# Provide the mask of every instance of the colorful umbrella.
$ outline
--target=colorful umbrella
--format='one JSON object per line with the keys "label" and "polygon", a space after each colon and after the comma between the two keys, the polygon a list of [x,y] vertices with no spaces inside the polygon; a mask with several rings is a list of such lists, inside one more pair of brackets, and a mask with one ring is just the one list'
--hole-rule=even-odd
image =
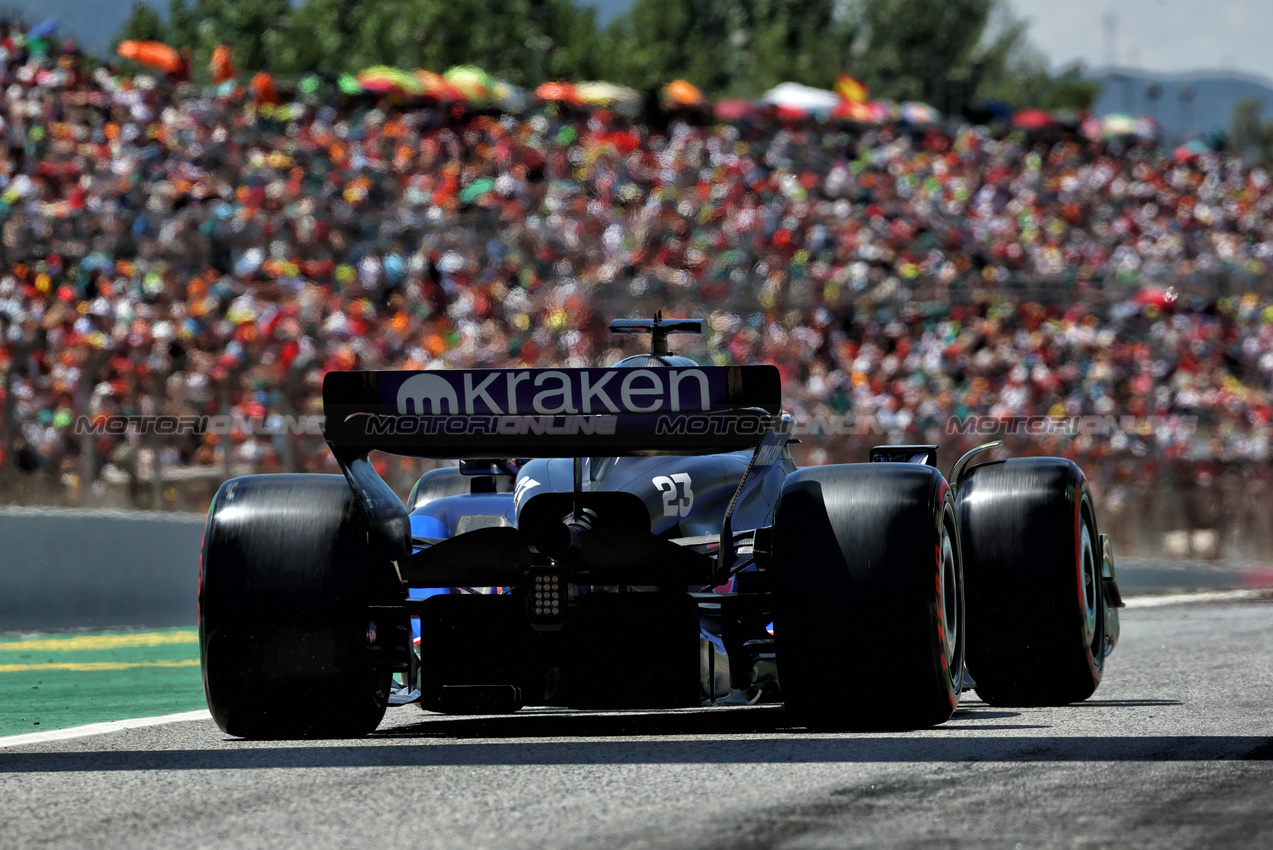
{"label": "colorful umbrella", "polygon": [[145,41],[127,40],[122,42],[117,46],[116,51],[120,57],[144,65],[162,70],[169,73],[173,73],[181,69],[183,65],[181,58],[176,50],[163,43],[154,41]]}
{"label": "colorful umbrella", "polygon": [[900,107],[900,112],[902,120],[914,125],[937,124],[942,120],[942,115],[936,108],[928,104],[920,102],[903,102]]}
{"label": "colorful umbrella", "polygon": [[353,75],[346,73],[341,73],[337,80],[337,87],[343,94],[352,95],[358,95],[363,93],[363,90],[357,79]]}
{"label": "colorful umbrella", "polygon": [[640,100],[640,94],[632,89],[624,86],[602,81],[590,81],[574,85],[575,93],[582,102],[602,106],[609,107],[619,104],[637,104]]}
{"label": "colorful umbrella", "polygon": [[675,79],[664,88],[664,100],[670,105],[676,107],[698,107],[704,104],[705,100],[700,90],[694,85],[683,79]]}
{"label": "colorful umbrella", "polygon": [[466,97],[477,102],[484,102],[490,99],[496,82],[487,72],[480,68],[472,65],[461,65],[452,67],[443,75],[446,81],[453,86]]}
{"label": "colorful umbrella", "polygon": [[1012,117],[1012,125],[1018,129],[1029,130],[1038,130],[1054,126],[1057,122],[1054,116],[1048,111],[1037,108],[1027,108],[1019,111]]}
{"label": "colorful umbrella", "polygon": [[1101,118],[1101,132],[1106,137],[1132,136],[1137,133],[1137,120],[1128,114],[1114,113]]}
{"label": "colorful umbrella", "polygon": [[439,101],[459,101],[465,99],[464,95],[446,80],[442,75],[422,69],[418,69],[414,72],[414,76],[421,87],[424,95]]}
{"label": "colorful umbrella", "polygon": [[743,120],[752,116],[757,112],[756,106],[750,101],[742,99],[728,99],[717,102],[714,107],[714,115],[717,120],[728,123]]}
{"label": "colorful umbrella", "polygon": [[799,122],[813,117],[815,113],[800,108],[784,106],[773,107],[777,119],[786,122]]}
{"label": "colorful umbrella", "polygon": [[405,94],[418,94],[423,93],[423,87],[415,76],[400,69],[382,65],[366,68],[356,76],[357,81],[364,90],[380,94],[396,93]]}
{"label": "colorful umbrella", "polygon": [[998,100],[976,100],[965,109],[967,116],[973,124],[991,125],[1010,122],[1015,111],[1011,104]]}
{"label": "colorful umbrella", "polygon": [[552,81],[543,83],[536,88],[534,92],[535,97],[544,102],[550,103],[580,104],[582,100],[574,85],[566,82]]}
{"label": "colorful umbrella", "polygon": [[761,97],[761,102],[767,104],[806,114],[828,114],[843,100],[834,92],[815,88],[792,82],[780,83]]}

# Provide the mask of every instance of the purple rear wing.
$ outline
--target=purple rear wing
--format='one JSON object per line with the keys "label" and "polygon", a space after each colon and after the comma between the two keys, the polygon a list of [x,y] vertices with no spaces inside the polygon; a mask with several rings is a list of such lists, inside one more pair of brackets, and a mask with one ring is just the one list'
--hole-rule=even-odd
{"label": "purple rear wing", "polygon": [[780,374],[774,366],[732,366],[728,367],[684,367],[331,372],[325,376],[323,389],[328,441],[339,456],[377,450],[402,455],[433,458],[572,457],[589,455],[698,454],[754,448],[773,427],[781,406]]}

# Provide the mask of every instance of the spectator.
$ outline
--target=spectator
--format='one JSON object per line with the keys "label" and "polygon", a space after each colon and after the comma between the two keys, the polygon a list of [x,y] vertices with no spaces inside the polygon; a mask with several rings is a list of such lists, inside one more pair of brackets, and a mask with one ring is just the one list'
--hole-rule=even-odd
{"label": "spectator", "polygon": [[[711,362],[772,361],[782,372],[788,405],[803,421],[854,425],[805,442],[811,460],[860,458],[869,443],[893,436],[963,449],[978,435],[949,433],[951,417],[1141,416],[1113,433],[1047,433],[1018,438],[1019,449],[1075,457],[1116,500],[1156,459],[1268,460],[1273,325],[1268,266],[1273,256],[1269,175],[1215,152],[1178,162],[1151,143],[1038,142],[977,127],[925,132],[757,120],[737,124],[637,123],[601,111],[496,115],[294,93],[271,80],[269,97],[206,93],[87,68],[72,44],[53,54],[29,54],[11,27],[0,38],[0,301],[8,398],[17,425],[9,460],[31,476],[46,470],[76,493],[112,473],[136,484],[153,468],[332,468],[323,441],[237,427],[229,433],[75,435],[74,420],[135,414],[232,415],[250,423],[321,412],[318,388],[325,370],[609,363],[628,345],[605,332],[609,317],[666,311],[708,317],[709,334],[686,351]],[[1243,296],[1196,298],[1225,285]]]}

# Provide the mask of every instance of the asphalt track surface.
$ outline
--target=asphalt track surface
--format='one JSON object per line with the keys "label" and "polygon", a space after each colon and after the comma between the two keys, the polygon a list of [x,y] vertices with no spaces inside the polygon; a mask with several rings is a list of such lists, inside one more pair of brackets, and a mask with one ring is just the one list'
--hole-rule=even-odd
{"label": "asphalt track surface", "polygon": [[1086,703],[1056,709],[1000,709],[966,695],[955,718],[939,728],[905,734],[813,734],[789,727],[781,708],[765,706],[637,713],[526,712],[506,717],[456,718],[424,714],[413,706],[393,709],[376,735],[359,741],[250,743],[227,738],[205,719],[0,749],[0,848],[235,847],[694,848],[945,847],[974,841],[986,847],[1273,847],[1273,603],[1248,602],[1127,609],[1122,640],[1098,694]]}

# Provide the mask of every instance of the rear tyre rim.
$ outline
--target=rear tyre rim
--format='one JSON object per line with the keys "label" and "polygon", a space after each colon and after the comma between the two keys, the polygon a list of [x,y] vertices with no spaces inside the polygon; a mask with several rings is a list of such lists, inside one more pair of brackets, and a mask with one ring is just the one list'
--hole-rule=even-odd
{"label": "rear tyre rim", "polygon": [[1083,624],[1085,644],[1095,653],[1100,652],[1096,644],[1099,609],[1097,594],[1098,569],[1090,526],[1085,516],[1081,520],[1080,543],[1080,555],[1082,586],[1080,594],[1083,606]]}
{"label": "rear tyre rim", "polygon": [[938,548],[939,570],[938,588],[939,592],[938,604],[943,651],[947,668],[953,678],[958,677],[961,671],[955,666],[962,663],[957,657],[959,634],[959,592],[957,568],[954,548],[948,525],[943,519],[940,526],[940,536]]}

